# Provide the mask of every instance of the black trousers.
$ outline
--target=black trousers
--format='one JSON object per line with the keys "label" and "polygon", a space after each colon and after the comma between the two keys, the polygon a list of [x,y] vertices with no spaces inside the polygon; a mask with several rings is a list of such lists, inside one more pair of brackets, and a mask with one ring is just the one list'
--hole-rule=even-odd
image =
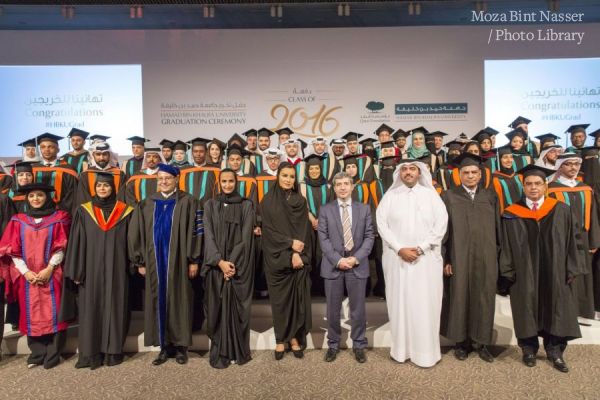
{"label": "black trousers", "polygon": [[537,354],[539,347],[539,336],[543,337],[543,343],[546,353],[549,358],[561,358],[567,346],[567,341],[564,337],[560,337],[545,333],[540,333],[539,335],[526,338],[518,338],[518,344],[521,348],[524,354]]}
{"label": "black trousers", "polygon": [[54,367],[59,364],[61,355],[65,347],[67,335],[66,336],[66,331],[61,331],[54,334],[51,334],[39,336],[27,336],[27,342],[31,353],[27,360],[28,364],[43,365],[46,370]]}

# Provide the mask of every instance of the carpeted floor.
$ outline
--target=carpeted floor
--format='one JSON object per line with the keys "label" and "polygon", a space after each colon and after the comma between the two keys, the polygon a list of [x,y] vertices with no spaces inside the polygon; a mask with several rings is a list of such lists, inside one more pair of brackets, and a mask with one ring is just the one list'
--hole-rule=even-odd
{"label": "carpeted floor", "polygon": [[46,371],[41,368],[26,369],[26,356],[5,357],[0,364],[0,398],[23,399],[167,399],[177,398],[220,399],[387,399],[400,398],[423,399],[561,399],[598,399],[600,395],[600,346],[586,345],[573,345],[568,348],[565,357],[571,369],[571,373],[563,374],[553,369],[546,359],[543,350],[538,354],[538,365],[534,368],[528,368],[521,364],[519,348],[513,347],[492,349],[497,358],[493,364],[484,363],[473,353],[467,361],[461,362],[454,358],[451,351],[446,353],[439,364],[431,369],[421,369],[409,363],[399,364],[389,359],[389,349],[379,348],[368,351],[368,362],[359,365],[348,350],[342,351],[334,363],[323,362],[324,351],[308,350],[303,360],[296,359],[289,353],[280,362],[275,362],[270,351],[256,351],[251,362],[241,367],[234,365],[225,370],[215,370],[209,366],[206,354],[191,353],[189,365],[181,366],[172,361],[156,368],[150,364],[157,353],[136,353],[118,367],[103,367],[95,371],[74,369],[76,356],[72,356],[53,370]]}

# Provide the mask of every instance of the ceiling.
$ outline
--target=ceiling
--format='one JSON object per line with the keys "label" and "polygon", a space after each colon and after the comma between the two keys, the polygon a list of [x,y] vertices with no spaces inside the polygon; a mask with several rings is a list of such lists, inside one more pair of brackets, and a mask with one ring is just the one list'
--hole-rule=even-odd
{"label": "ceiling", "polygon": [[238,29],[271,28],[364,27],[441,25],[470,25],[476,23],[471,20],[473,10],[483,8],[489,13],[499,13],[517,10],[523,12],[537,12],[557,6],[561,13],[584,13],[583,22],[588,23],[600,22],[600,0],[527,0],[521,1],[501,0],[474,1],[470,0],[374,1],[291,1],[281,0],[273,1],[205,0],[201,1],[185,0],[131,0],[127,1],[101,0],[46,1],[40,0],[0,0],[0,30],[66,30],[89,29]]}

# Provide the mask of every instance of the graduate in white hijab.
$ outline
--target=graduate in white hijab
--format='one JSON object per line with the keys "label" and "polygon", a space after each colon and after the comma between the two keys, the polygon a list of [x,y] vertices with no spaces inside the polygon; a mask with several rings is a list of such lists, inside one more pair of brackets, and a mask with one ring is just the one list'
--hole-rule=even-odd
{"label": "graduate in white hijab", "polygon": [[441,254],[441,243],[447,228],[448,218],[445,206],[432,184],[432,177],[426,165],[422,162],[412,159],[401,160],[394,174],[394,181],[383,197],[376,211],[378,232],[383,242],[383,254],[382,259],[386,290],[386,297],[392,340],[390,353],[392,358],[399,362],[411,361],[421,367],[433,367],[441,358],[439,335],[443,288],[443,262]]}

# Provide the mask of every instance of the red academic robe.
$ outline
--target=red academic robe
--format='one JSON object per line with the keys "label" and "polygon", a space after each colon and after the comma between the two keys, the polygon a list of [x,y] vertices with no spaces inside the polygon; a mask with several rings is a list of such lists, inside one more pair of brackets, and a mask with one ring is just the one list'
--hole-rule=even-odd
{"label": "red academic robe", "polygon": [[[38,273],[47,266],[52,255],[59,251],[66,252],[67,241],[71,221],[68,212],[58,210],[45,218],[37,225],[32,218],[25,214],[17,214],[10,220],[0,242],[0,255],[8,257],[18,257],[24,260],[29,270]],[[56,333],[65,330],[69,325],[64,322],[59,322],[58,317],[60,308],[63,280],[63,266],[59,265],[54,271],[50,282],[45,285],[31,285],[10,261],[6,290],[8,299],[18,299],[20,312],[19,325],[19,330],[23,335],[32,336],[39,336]]]}

